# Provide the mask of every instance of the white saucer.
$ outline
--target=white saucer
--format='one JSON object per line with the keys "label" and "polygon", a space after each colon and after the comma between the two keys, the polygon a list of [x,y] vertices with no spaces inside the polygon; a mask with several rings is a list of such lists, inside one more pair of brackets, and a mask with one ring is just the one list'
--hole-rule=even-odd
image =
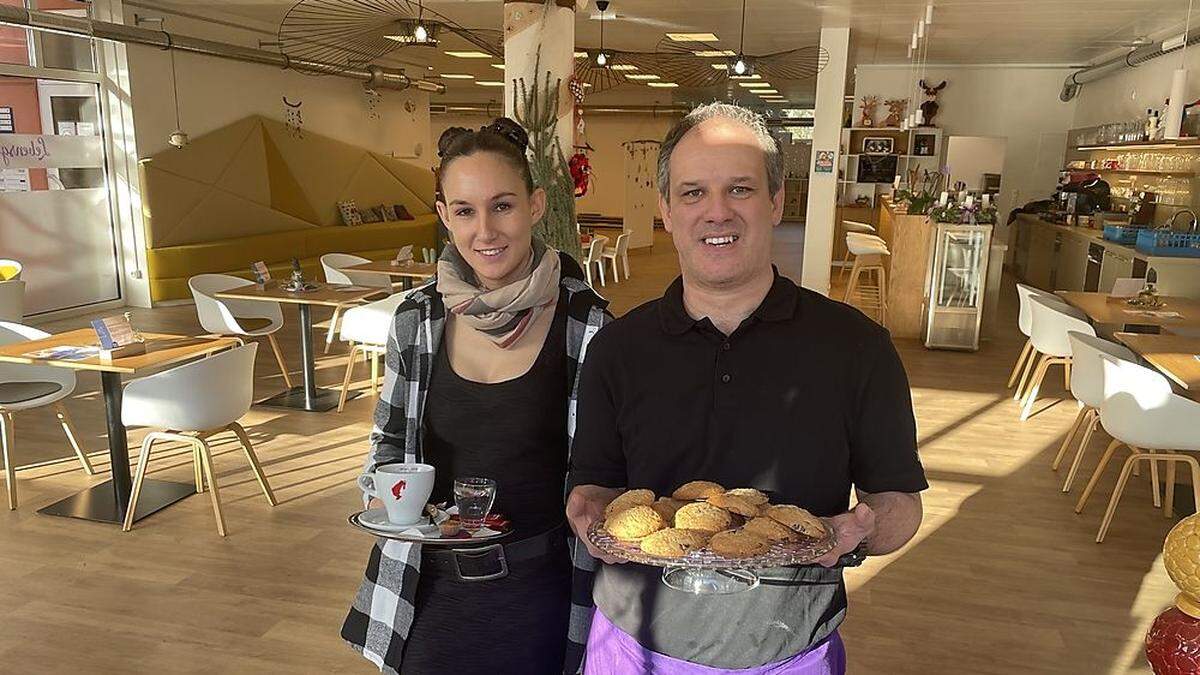
{"label": "white saucer", "polygon": [[424,516],[410,524],[396,524],[390,521],[384,508],[373,508],[363,512],[357,517],[360,523],[369,528],[385,532],[398,532],[412,531],[424,533],[437,530],[437,528],[429,522],[429,518]]}

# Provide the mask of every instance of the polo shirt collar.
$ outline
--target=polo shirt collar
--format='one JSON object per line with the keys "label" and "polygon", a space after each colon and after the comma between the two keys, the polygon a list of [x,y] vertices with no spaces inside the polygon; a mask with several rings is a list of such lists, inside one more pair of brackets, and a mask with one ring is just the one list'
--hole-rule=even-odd
{"label": "polo shirt collar", "polygon": [[[781,321],[793,318],[797,309],[798,293],[797,287],[793,282],[779,274],[777,268],[773,265],[774,281],[763,301],[750,315],[764,321]],[[687,313],[683,300],[683,284],[681,275],[675,279],[665,292],[659,305],[660,322],[664,332],[673,335],[682,335],[700,322]]]}

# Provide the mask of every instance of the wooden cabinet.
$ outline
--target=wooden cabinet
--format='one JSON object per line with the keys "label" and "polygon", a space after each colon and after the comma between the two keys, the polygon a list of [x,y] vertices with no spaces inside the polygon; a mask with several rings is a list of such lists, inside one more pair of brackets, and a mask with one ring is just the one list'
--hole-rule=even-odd
{"label": "wooden cabinet", "polygon": [[1055,234],[1053,228],[1047,224],[1037,223],[1030,228],[1029,250],[1027,258],[1026,279],[1029,284],[1043,290],[1051,291],[1051,275],[1055,262]]}
{"label": "wooden cabinet", "polygon": [[1055,281],[1056,290],[1082,291],[1084,286],[1088,249],[1091,239],[1083,234],[1071,232],[1063,234],[1062,243],[1058,253]]}
{"label": "wooden cabinet", "polygon": [[1123,278],[1132,276],[1133,270],[1133,258],[1132,254],[1118,252],[1106,247],[1103,257],[1098,292],[1107,293],[1111,291],[1117,278]]}

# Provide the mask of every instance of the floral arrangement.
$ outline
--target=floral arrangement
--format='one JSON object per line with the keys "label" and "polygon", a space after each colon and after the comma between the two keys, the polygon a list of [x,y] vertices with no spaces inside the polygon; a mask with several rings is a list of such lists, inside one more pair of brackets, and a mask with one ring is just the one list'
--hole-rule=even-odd
{"label": "floral arrangement", "polygon": [[896,190],[894,199],[897,206],[905,208],[907,213],[911,215],[925,215],[936,202],[945,178],[943,172],[913,169],[908,172],[906,187]]}
{"label": "floral arrangement", "polygon": [[976,201],[959,203],[954,201],[949,201],[944,205],[936,205],[928,212],[932,221],[938,223],[975,224],[981,225],[986,224],[995,224],[997,216],[997,209],[994,204],[990,204],[985,207],[981,202]]}

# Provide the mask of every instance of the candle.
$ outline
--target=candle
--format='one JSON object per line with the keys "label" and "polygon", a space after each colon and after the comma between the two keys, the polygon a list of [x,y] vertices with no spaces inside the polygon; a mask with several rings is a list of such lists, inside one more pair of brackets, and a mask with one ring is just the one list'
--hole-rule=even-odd
{"label": "candle", "polygon": [[984,209],[990,208],[991,203],[991,198],[989,193],[985,193],[982,197],[982,205]]}
{"label": "candle", "polygon": [[942,191],[940,195],[939,202],[939,206],[946,206],[948,202],[949,195],[947,191]]}
{"label": "candle", "polygon": [[894,190],[898,190],[900,186],[901,177],[898,175],[894,178],[893,185]]}
{"label": "candle", "polygon": [[974,204],[974,199],[973,195],[968,195],[965,200],[965,205],[969,210]]}

